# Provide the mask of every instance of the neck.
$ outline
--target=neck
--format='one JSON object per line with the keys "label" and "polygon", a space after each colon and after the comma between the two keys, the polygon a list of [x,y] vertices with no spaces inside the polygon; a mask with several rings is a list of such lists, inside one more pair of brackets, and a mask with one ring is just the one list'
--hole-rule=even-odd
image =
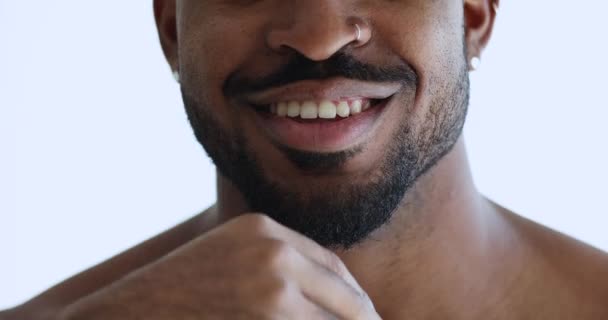
{"label": "neck", "polygon": [[[350,250],[336,252],[375,303],[376,308],[384,318],[404,318],[415,319],[446,313],[450,319],[467,318],[466,306],[482,295],[489,295],[487,284],[496,287],[496,282],[487,281],[500,272],[489,261],[497,261],[489,256],[504,254],[497,240],[505,233],[496,210],[476,191],[469,168],[464,142],[461,138],[450,153],[418,180],[413,188],[409,190],[389,223],[376,231],[364,242]],[[244,199],[232,184],[218,174],[218,217],[220,222],[248,211]]]}

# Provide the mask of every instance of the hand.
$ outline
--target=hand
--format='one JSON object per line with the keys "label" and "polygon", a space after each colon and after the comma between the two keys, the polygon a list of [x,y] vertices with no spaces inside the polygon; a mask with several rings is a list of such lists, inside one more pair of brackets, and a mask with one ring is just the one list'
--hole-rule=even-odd
{"label": "hand", "polygon": [[66,308],[61,318],[70,320],[87,319],[335,319],[380,319],[369,298],[336,255],[307,238],[277,223],[263,214],[246,214],[225,223],[179,248],[163,258],[135,272],[107,287],[78,301]]}

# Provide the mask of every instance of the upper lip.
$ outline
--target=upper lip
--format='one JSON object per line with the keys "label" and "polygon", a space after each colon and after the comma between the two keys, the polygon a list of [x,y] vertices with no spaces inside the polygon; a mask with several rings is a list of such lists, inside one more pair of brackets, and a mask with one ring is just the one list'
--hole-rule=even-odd
{"label": "upper lip", "polygon": [[334,79],[316,80],[306,80],[250,94],[244,97],[247,102],[256,105],[267,105],[280,102],[297,101],[318,101],[327,100],[334,101],[348,99],[384,99],[393,95],[401,89],[402,85],[398,83],[377,83],[360,81],[342,78],[332,78]]}

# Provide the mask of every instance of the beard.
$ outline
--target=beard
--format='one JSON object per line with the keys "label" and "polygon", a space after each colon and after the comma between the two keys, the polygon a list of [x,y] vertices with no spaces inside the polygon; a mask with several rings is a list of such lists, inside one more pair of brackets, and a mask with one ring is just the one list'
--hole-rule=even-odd
{"label": "beard", "polygon": [[[305,187],[295,190],[290,182],[280,183],[272,181],[265,172],[248,140],[241,132],[225,130],[207,104],[190,94],[182,87],[182,94],[188,117],[197,139],[207,152],[221,174],[232,182],[242,194],[251,212],[262,212],[283,225],[301,233],[325,247],[335,249],[349,249],[366,239],[376,230],[387,224],[417,180],[451,150],[462,133],[467,111],[469,96],[469,80],[464,57],[461,66],[442,87],[434,89],[428,110],[421,123],[413,123],[415,117],[407,116],[393,135],[381,161],[365,181],[343,180],[329,185],[313,181]],[[305,152],[277,146],[289,161],[302,171],[311,171],[318,175],[328,174],[365,149],[361,147],[334,153]],[[375,78],[372,69],[362,73],[359,68],[372,68],[368,66],[360,66],[345,56],[339,56],[320,69],[333,74],[316,74],[310,71],[312,64],[293,63],[313,78],[325,78],[336,75],[363,80],[386,80]],[[267,83],[270,87],[285,79],[281,74],[288,74],[292,76],[298,72],[287,67],[285,72],[276,74],[277,81],[251,81],[256,84]],[[387,77],[388,69],[378,69],[378,78]],[[403,77],[412,79],[413,70],[407,70]],[[407,110],[405,101],[392,101],[398,103],[403,102],[402,109]],[[413,86],[418,81],[404,81]],[[389,77],[397,78],[397,71]]]}

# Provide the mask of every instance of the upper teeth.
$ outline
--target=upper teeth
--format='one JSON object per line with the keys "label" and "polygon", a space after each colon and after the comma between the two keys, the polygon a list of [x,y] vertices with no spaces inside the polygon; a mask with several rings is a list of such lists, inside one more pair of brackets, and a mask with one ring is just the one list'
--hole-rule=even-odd
{"label": "upper teeth", "polygon": [[270,112],[284,118],[286,116],[294,118],[299,117],[303,119],[314,119],[318,118],[327,119],[333,119],[337,116],[344,118],[360,113],[366,110],[370,107],[370,100],[357,99],[353,100],[343,100],[337,101],[323,100],[319,102],[311,101],[297,101],[281,102],[270,105]]}

